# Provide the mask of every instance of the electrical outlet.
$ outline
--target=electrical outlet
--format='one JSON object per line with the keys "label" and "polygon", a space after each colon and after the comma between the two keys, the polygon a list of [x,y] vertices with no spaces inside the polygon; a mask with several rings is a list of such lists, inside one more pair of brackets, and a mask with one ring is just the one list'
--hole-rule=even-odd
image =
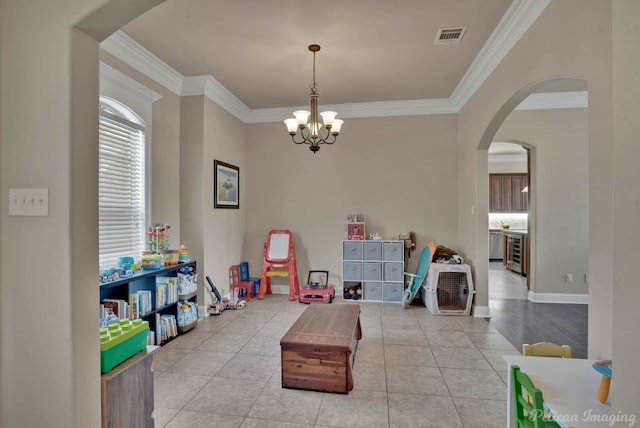
{"label": "electrical outlet", "polygon": [[574,282],[573,281],[573,275],[569,273],[566,273],[565,276],[565,282],[570,283]]}
{"label": "electrical outlet", "polygon": [[49,196],[49,188],[44,188],[36,189],[9,189],[9,216],[48,216]]}

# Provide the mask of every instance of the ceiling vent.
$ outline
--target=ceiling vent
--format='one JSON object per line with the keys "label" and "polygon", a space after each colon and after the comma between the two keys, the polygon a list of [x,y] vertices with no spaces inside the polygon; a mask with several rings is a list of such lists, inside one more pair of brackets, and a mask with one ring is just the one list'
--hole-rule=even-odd
{"label": "ceiling vent", "polygon": [[439,29],[434,43],[435,45],[454,44],[459,43],[463,36],[465,32],[467,27],[452,27],[448,28],[443,28]]}

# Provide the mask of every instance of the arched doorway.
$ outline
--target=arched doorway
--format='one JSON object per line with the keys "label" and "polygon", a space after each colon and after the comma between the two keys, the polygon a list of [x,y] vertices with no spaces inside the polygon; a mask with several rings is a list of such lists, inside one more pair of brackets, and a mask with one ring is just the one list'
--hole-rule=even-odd
{"label": "arched doorway", "polygon": [[[586,104],[575,108],[557,107],[552,105],[522,108],[517,106],[532,97],[538,102],[545,97],[551,101],[563,94],[574,92],[586,93],[586,81],[579,79],[558,78],[537,82],[516,93],[494,117],[478,148],[487,150],[493,141],[526,141],[531,150],[528,223],[527,227],[529,267],[526,274],[529,285],[526,301],[521,301],[516,312],[521,315],[517,317],[523,324],[517,328],[510,319],[508,323],[524,335],[509,341],[517,347],[526,342],[527,326],[535,318],[536,328],[545,332],[549,337],[537,336],[535,340],[563,341],[575,338],[576,355],[586,357],[587,351],[588,249],[588,184],[587,111]],[[490,304],[492,324],[502,317],[496,311],[511,309],[506,298],[501,305]],[[576,327],[567,328],[571,321],[562,318],[570,314],[579,320]],[[558,323],[540,328],[540,319],[555,319]],[[543,309],[555,314],[551,316],[541,314]],[[508,339],[508,335],[499,330]]]}

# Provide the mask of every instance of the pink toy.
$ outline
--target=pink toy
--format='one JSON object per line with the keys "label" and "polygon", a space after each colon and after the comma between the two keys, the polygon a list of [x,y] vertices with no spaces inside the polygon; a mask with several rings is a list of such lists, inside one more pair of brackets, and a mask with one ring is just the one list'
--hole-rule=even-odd
{"label": "pink toy", "polygon": [[326,303],[332,303],[333,298],[335,297],[335,291],[334,286],[328,283],[329,271],[313,270],[309,272],[307,284],[299,289],[299,299],[300,303],[306,303],[308,304],[313,302]]}

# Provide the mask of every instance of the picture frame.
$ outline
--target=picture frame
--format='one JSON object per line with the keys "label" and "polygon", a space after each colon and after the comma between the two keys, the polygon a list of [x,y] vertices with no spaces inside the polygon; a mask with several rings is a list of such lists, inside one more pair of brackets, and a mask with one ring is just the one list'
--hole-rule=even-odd
{"label": "picture frame", "polygon": [[214,159],[214,208],[239,209],[239,167]]}

